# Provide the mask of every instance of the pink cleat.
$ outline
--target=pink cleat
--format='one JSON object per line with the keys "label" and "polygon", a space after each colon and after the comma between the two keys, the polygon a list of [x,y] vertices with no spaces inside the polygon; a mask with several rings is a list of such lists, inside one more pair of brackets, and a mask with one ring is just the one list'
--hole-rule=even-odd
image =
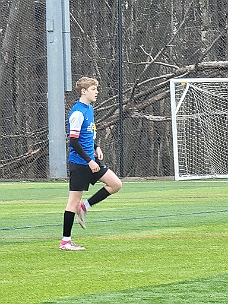
{"label": "pink cleat", "polygon": [[85,203],[81,203],[79,206],[79,208],[77,214],[77,218],[78,222],[83,229],[85,229],[86,228],[85,223],[85,216],[87,212],[86,208],[84,204]]}
{"label": "pink cleat", "polygon": [[64,241],[62,240],[59,247],[60,250],[75,250],[73,251],[80,250],[85,250],[85,248],[77,245],[71,241]]}

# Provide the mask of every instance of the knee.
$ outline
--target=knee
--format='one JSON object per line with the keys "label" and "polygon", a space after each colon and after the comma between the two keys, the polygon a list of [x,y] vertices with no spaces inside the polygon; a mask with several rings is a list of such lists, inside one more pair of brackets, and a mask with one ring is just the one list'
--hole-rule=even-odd
{"label": "knee", "polygon": [[113,191],[114,189],[114,192],[118,192],[122,187],[122,183],[120,179],[118,178],[115,183],[114,187]]}
{"label": "knee", "polygon": [[122,183],[120,179],[110,170],[108,170],[106,174],[99,180],[105,183],[106,185],[105,187],[107,191],[111,194],[112,194],[119,191],[122,187]]}

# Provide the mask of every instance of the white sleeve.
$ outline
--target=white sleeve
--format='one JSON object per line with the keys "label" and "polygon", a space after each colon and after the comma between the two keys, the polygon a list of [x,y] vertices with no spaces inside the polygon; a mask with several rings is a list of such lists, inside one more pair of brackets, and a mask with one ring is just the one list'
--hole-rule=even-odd
{"label": "white sleeve", "polygon": [[73,112],[69,119],[70,129],[70,137],[73,137],[78,138],[80,133],[81,127],[84,120],[84,116],[83,116],[82,112],[78,111],[74,111],[76,112]]}

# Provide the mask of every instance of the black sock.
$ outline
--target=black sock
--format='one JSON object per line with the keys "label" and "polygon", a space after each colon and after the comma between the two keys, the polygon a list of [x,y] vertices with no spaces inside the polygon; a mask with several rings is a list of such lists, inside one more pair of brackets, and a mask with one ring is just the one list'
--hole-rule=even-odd
{"label": "black sock", "polygon": [[111,194],[103,187],[90,198],[89,197],[88,201],[90,205],[91,206],[103,200],[109,196]]}
{"label": "black sock", "polygon": [[69,237],[71,236],[71,232],[74,221],[75,213],[70,211],[65,211],[64,215],[63,232],[63,236],[65,237]]}

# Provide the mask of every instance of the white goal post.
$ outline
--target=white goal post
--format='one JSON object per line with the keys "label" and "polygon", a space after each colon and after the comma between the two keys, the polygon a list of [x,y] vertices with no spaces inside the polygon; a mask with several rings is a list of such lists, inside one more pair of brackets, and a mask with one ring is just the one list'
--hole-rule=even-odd
{"label": "white goal post", "polygon": [[175,180],[197,179],[206,178],[228,178],[228,78],[185,78],[179,79],[175,78],[170,80],[171,105],[172,117],[173,147]]}

